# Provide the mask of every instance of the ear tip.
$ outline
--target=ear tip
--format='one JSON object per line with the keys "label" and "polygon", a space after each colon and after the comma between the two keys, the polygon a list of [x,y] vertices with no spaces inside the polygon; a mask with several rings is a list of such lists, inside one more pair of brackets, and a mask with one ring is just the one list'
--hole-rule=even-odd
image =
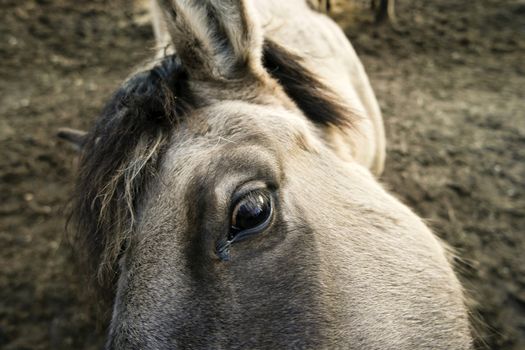
{"label": "ear tip", "polygon": [[83,131],[76,129],[65,127],[59,127],[56,132],[56,136],[60,138],[69,138],[72,136],[80,137],[84,137],[87,133]]}
{"label": "ear tip", "polygon": [[69,130],[70,130],[69,128],[61,127],[56,130],[55,136],[59,138],[64,139],[66,138]]}
{"label": "ear tip", "polygon": [[56,133],[56,137],[57,137],[72,144],[78,148],[81,148],[85,140],[87,133],[83,131],[75,129],[64,127],[62,127],[57,129]]}

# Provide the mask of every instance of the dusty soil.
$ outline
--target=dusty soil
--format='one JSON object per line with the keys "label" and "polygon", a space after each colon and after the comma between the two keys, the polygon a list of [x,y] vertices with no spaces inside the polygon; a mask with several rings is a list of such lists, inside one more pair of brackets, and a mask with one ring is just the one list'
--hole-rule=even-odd
{"label": "dusty soil", "polygon": [[[364,61],[384,112],[388,138],[388,158],[383,183],[425,218],[438,234],[458,251],[458,271],[473,299],[472,308],[481,338],[477,346],[493,349],[525,350],[525,196],[525,4],[522,0],[461,2],[452,0],[399,1],[397,26],[373,24],[367,9],[359,1],[335,13]],[[68,251],[63,243],[66,207],[74,179],[74,152],[53,138],[56,128],[61,126],[88,127],[113,89],[145,58],[151,54],[152,34],[143,9],[131,1],[1,0],[0,8],[0,191],[0,349],[96,349],[102,341],[88,306],[94,303],[80,296],[85,287],[73,272]]]}

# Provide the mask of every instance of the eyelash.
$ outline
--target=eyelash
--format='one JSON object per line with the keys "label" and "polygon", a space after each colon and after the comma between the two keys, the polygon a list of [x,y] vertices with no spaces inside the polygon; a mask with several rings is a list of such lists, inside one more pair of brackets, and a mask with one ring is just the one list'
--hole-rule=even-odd
{"label": "eyelash", "polygon": [[[230,249],[232,244],[241,241],[265,230],[270,226],[273,220],[275,203],[272,190],[271,192],[267,186],[258,188],[247,190],[240,192],[235,196],[236,200],[232,201],[231,208],[229,212],[229,219],[228,234],[219,239],[216,245],[216,253],[219,258],[224,261],[229,261]],[[259,203],[261,209],[260,214],[265,215],[262,221],[257,222],[257,220],[254,221],[254,226],[245,228],[232,232],[232,228],[234,227],[234,221],[239,218],[234,218],[234,215],[238,215],[241,208],[240,205],[251,200],[255,203],[256,201],[262,199]],[[257,196],[261,196],[261,198],[257,198]],[[240,225],[237,222],[235,224]]]}

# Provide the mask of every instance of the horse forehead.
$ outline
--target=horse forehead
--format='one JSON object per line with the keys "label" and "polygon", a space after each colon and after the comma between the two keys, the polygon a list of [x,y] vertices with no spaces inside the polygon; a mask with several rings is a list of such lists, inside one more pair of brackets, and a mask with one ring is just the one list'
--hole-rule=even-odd
{"label": "horse forehead", "polygon": [[300,134],[304,136],[311,134],[310,126],[305,117],[300,114],[300,112],[292,111],[278,105],[263,105],[240,101],[223,101],[201,109],[197,110],[192,119],[196,125],[206,126],[206,135],[210,137],[230,137],[234,139],[244,138],[257,135],[263,138],[274,139],[281,141],[288,141],[294,139],[290,136]]}
{"label": "horse forehead", "polygon": [[186,118],[184,125],[174,131],[171,144],[168,148],[161,168],[169,174],[177,174],[178,180],[193,178],[197,169],[203,166],[208,167],[216,159],[221,159],[221,166],[228,168],[228,162],[235,162],[244,159],[264,158],[268,164],[278,164],[300,153],[307,152],[318,154],[323,147],[322,140],[318,139],[313,128],[302,115],[278,106],[259,105],[240,101],[224,101],[210,106],[197,109]]}

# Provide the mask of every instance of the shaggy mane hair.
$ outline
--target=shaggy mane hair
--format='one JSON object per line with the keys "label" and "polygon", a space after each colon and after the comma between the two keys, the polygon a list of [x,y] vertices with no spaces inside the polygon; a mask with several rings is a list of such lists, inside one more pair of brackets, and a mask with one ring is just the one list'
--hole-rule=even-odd
{"label": "shaggy mane hair", "polygon": [[112,298],[113,286],[117,276],[116,265],[119,256],[122,252],[126,238],[133,231],[135,223],[135,208],[141,192],[147,181],[155,172],[160,157],[178,118],[191,108],[193,100],[188,88],[186,74],[177,56],[168,56],[152,69],[135,75],[123,84],[114,94],[104,109],[84,142],[80,161],[72,211],[77,230],[73,244],[81,265],[93,280],[92,284],[103,299]]}
{"label": "shaggy mane hair", "polygon": [[358,117],[357,113],[353,110],[343,101],[341,97],[319,79],[315,74],[305,67],[302,57],[290,51],[278,44],[269,40],[264,41],[263,64],[272,77],[278,81],[288,95],[302,111],[306,117],[316,124],[323,126],[334,126],[344,128],[351,128]]}
{"label": "shaggy mane hair", "polygon": [[[113,95],[85,140],[79,165],[78,176],[72,210],[72,218],[78,228],[72,242],[76,255],[92,280],[91,284],[103,302],[111,302],[118,274],[118,261],[125,249],[127,239],[135,227],[136,206],[146,185],[156,173],[162,155],[168,145],[170,136],[178,120],[195,107],[196,99],[189,90],[187,74],[176,55],[166,56],[158,65],[151,69],[137,74],[125,82]],[[266,69],[282,86],[289,96],[310,120],[318,125],[347,127],[352,124],[353,116],[339,97],[326,86],[311,72],[305,68],[300,57],[267,39],[264,44],[263,61]]]}

